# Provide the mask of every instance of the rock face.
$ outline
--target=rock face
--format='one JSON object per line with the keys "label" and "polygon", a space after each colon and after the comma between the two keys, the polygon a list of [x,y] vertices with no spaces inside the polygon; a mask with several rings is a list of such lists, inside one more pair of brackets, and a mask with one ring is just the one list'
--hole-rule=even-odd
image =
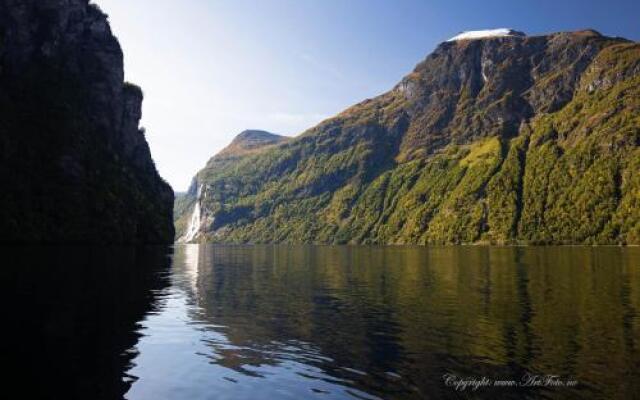
{"label": "rock face", "polygon": [[142,90],[135,85],[124,83],[123,55],[117,39],[112,34],[105,14],[87,0],[0,0],[0,140],[0,181],[4,191],[0,201],[0,242],[166,243],[173,240],[172,212],[173,190],[158,176],[142,129],[138,126],[141,115]]}
{"label": "rock face", "polygon": [[[218,166],[211,164],[198,174],[199,233],[193,239],[220,242],[417,243],[575,243],[640,244],[640,70],[640,45],[623,39],[606,37],[592,30],[536,36],[509,34],[443,42],[391,91],[356,105],[283,144]],[[184,209],[191,216],[193,207]]]}

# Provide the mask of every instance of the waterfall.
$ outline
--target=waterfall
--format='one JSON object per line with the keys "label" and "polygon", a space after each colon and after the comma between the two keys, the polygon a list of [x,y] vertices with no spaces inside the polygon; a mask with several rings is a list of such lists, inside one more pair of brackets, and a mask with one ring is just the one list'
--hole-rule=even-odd
{"label": "waterfall", "polygon": [[200,199],[202,192],[203,185],[201,185],[198,191],[194,208],[193,212],[191,216],[188,228],[183,237],[182,241],[187,243],[192,241],[197,238],[200,230],[201,220],[201,212]]}
{"label": "waterfall", "polygon": [[200,203],[201,202],[197,201],[194,208],[190,221],[189,226],[185,234],[184,239],[185,242],[189,242],[195,239],[199,232],[200,224],[200,213],[201,215]]}

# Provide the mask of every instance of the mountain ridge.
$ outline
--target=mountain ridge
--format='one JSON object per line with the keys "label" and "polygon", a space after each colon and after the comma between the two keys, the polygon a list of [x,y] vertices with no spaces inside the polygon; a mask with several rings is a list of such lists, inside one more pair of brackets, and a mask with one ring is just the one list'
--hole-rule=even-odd
{"label": "mountain ridge", "polygon": [[631,244],[640,241],[637,182],[633,171],[638,162],[639,113],[637,101],[640,66],[639,44],[623,39],[606,37],[591,29],[538,36],[507,36],[442,43],[390,91],[355,105],[277,147],[220,168],[206,168],[198,173],[203,195],[196,199],[205,215],[195,239],[232,243],[281,242],[343,243],[580,243]]}

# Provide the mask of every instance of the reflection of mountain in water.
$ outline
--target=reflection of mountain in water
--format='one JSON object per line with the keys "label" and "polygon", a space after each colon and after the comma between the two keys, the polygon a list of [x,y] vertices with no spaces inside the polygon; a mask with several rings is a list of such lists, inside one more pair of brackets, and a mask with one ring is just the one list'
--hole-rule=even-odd
{"label": "reflection of mountain in water", "polygon": [[5,392],[16,393],[16,398],[61,399],[121,399],[131,383],[124,375],[134,354],[130,349],[138,342],[137,323],[146,314],[157,308],[156,298],[167,285],[168,248],[147,248],[141,249],[122,247],[110,248],[68,247],[5,247],[3,253],[3,266],[0,270],[6,296],[3,329],[5,337],[2,346],[3,360],[12,374],[4,377]]}
{"label": "reflection of mountain in water", "polygon": [[638,351],[640,296],[640,250],[631,248],[327,247],[231,247],[189,245],[176,247],[172,270],[168,270],[167,248],[5,248],[1,274],[6,296],[2,355],[13,373],[4,381],[20,389],[20,398],[137,399],[296,399],[318,396],[324,399],[361,398],[451,398],[460,395],[443,384],[442,375],[448,373],[464,377],[484,375],[493,379],[519,379],[525,371],[577,379],[581,385],[574,389],[482,390],[477,397],[630,398],[640,391],[640,355]]}
{"label": "reflection of mountain in water", "polygon": [[604,248],[413,248],[345,247],[226,247],[192,245],[177,248],[174,277],[195,305],[188,310],[194,323],[217,334],[200,338],[210,349],[200,353],[213,364],[235,372],[233,380],[290,373],[294,375],[287,387],[291,394],[302,379],[310,382],[304,390],[331,391],[341,387],[355,396],[377,395],[384,398],[451,397],[454,393],[443,385],[442,374],[450,373],[467,376],[485,375],[494,379],[519,379],[526,372],[557,375],[580,380],[582,386],[569,390],[485,391],[481,394],[548,396],[599,394],[607,397],[640,392],[639,379],[620,380],[622,371],[637,371],[640,361],[635,342],[640,333],[638,322],[640,271],[633,268],[640,255],[634,249]]}

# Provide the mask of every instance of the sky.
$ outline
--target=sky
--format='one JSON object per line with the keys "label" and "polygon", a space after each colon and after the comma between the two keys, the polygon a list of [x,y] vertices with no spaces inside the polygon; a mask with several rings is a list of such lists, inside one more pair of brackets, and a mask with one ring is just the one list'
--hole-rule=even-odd
{"label": "sky", "polygon": [[640,0],[541,0],[531,1],[509,0],[457,1],[380,0],[94,0],[109,17],[113,32],[119,39],[124,52],[126,79],[141,86],[145,94],[142,123],[159,173],[178,191],[185,191],[191,179],[207,160],[245,129],[259,129],[290,136],[298,134],[351,105],[389,90],[440,43],[462,31],[506,27],[534,34],[592,28],[610,36],[622,36],[636,41],[640,40]]}

